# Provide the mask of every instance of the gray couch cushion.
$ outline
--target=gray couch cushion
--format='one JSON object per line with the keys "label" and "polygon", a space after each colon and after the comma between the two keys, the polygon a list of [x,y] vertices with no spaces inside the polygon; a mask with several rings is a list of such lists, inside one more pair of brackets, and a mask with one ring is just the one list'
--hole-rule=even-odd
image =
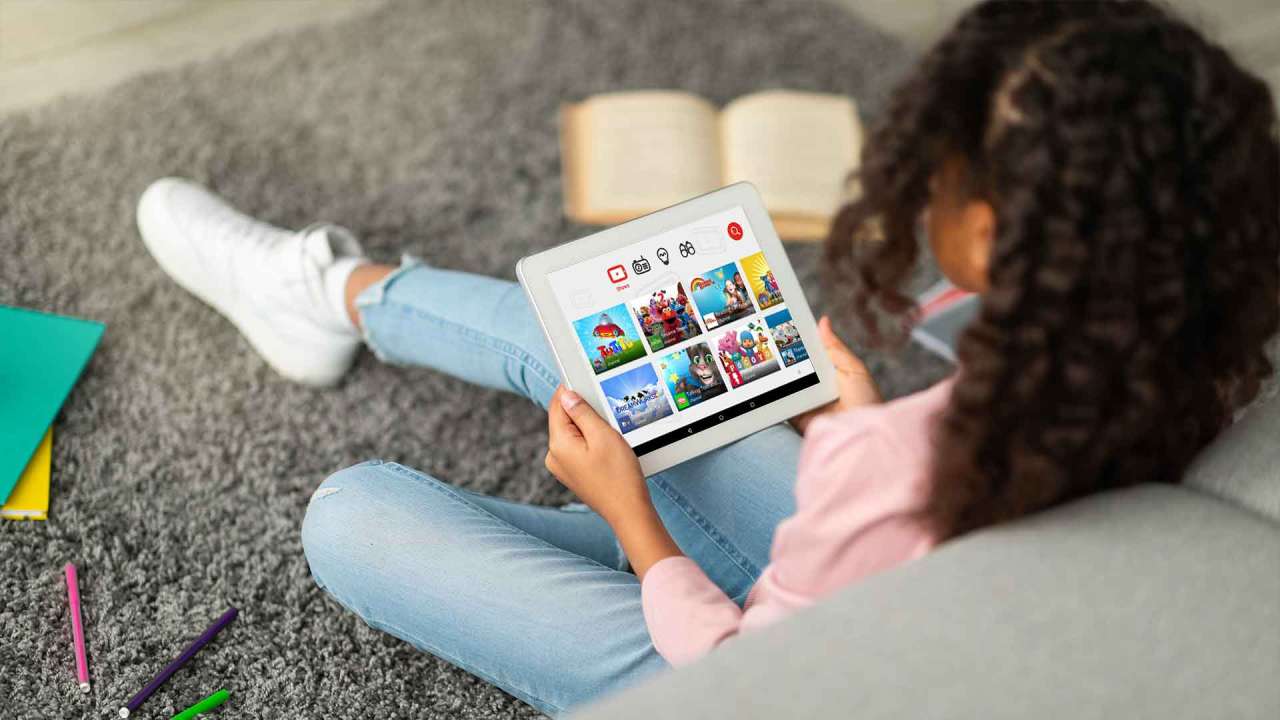
{"label": "gray couch cushion", "polygon": [[1249,409],[1245,417],[1229,429],[1197,458],[1184,477],[1185,483],[1265,515],[1280,523],[1280,399],[1273,397]]}
{"label": "gray couch cushion", "polygon": [[1254,514],[1177,486],[1143,486],[1096,496],[1029,519],[962,538],[905,567],[872,578],[781,624],[731,641],[703,661],[612,698],[580,715],[585,720],[651,720],[655,718],[887,718],[1136,719],[1279,718],[1280,708],[1280,527]]}

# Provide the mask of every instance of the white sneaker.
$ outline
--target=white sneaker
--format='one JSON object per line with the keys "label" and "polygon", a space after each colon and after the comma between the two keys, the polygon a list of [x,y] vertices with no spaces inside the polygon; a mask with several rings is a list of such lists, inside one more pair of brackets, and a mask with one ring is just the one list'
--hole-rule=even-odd
{"label": "white sneaker", "polygon": [[366,261],[357,239],[348,231],[335,225],[316,225],[299,232],[286,231],[244,215],[201,186],[178,178],[165,178],[152,183],[140,197],[136,219],[142,239],[161,267],[181,286],[228,318],[267,362],[283,376],[308,385],[334,385],[351,366],[362,339],[345,311],[343,295],[351,270]]}

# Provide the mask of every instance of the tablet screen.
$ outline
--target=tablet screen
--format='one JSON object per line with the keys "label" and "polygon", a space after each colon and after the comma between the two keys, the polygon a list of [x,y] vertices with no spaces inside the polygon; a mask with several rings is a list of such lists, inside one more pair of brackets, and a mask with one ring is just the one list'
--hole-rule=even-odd
{"label": "tablet screen", "polygon": [[743,209],[739,206],[551,273],[548,278],[560,308],[572,325],[581,353],[594,371],[594,389],[613,423],[639,455],[666,446],[820,382],[789,311],[788,299],[803,302],[799,288],[780,287],[755,237]]}

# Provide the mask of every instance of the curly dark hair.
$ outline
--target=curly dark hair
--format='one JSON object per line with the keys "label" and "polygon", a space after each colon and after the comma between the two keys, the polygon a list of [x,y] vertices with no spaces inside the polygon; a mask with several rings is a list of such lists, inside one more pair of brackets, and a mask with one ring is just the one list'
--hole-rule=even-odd
{"label": "curly dark hair", "polygon": [[[959,161],[966,197],[987,199],[996,210],[996,234],[980,314],[958,341],[959,375],[934,437],[932,492],[923,519],[941,539],[1020,516],[1102,489],[1147,482],[1177,482],[1194,455],[1223,429],[1272,372],[1264,347],[1280,321],[1280,158],[1274,101],[1266,86],[1184,22],[1148,2],[987,2],[969,11],[899,87],[864,150],[858,175],[862,197],[839,212],[827,242],[828,269],[858,278],[852,289],[853,309],[881,340],[901,338],[915,305],[900,287],[919,260],[918,218],[930,201],[929,180],[945,162]],[[875,331],[887,314],[893,333]]]}

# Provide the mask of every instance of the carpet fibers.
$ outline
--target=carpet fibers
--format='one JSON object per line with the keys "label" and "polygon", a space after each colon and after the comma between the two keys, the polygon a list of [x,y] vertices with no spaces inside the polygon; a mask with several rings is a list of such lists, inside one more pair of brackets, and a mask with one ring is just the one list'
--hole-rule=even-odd
{"label": "carpet fibers", "polygon": [[[555,117],[559,103],[604,90],[682,87],[721,103],[757,88],[786,87],[849,93],[873,117],[908,57],[900,47],[836,8],[818,2],[628,2],[576,0],[495,3],[469,1],[380,4],[340,23],[271,38],[209,61],[136,79],[103,95],[70,99],[0,120],[0,302],[95,318],[109,324],[103,343],[56,422],[52,516],[47,523],[0,523],[0,714],[7,718],[106,718],[227,605],[241,607],[241,618],[144,705],[140,717],[165,717],[221,686],[233,692],[228,718],[534,718],[538,713],[487,684],[359,622],[314,586],[300,546],[299,527],[311,491],[331,471],[374,456],[395,460],[475,490],[527,501],[562,504],[568,496],[542,468],[544,415],[528,403],[424,370],[383,367],[367,352],[339,388],[319,392],[288,383],[269,370],[228,322],[171,283],[147,254],[133,226],[133,205],[147,182],[170,173],[203,181],[246,211],[286,227],[327,219],[352,227],[381,260],[409,251],[436,264],[511,278],[518,257],[588,232],[562,219]],[[76,690],[61,566],[71,559],[79,564],[94,687],[87,697]],[[916,350],[873,363],[891,395],[922,386],[942,370]],[[814,279],[817,251],[810,245],[792,253],[804,278]]]}

